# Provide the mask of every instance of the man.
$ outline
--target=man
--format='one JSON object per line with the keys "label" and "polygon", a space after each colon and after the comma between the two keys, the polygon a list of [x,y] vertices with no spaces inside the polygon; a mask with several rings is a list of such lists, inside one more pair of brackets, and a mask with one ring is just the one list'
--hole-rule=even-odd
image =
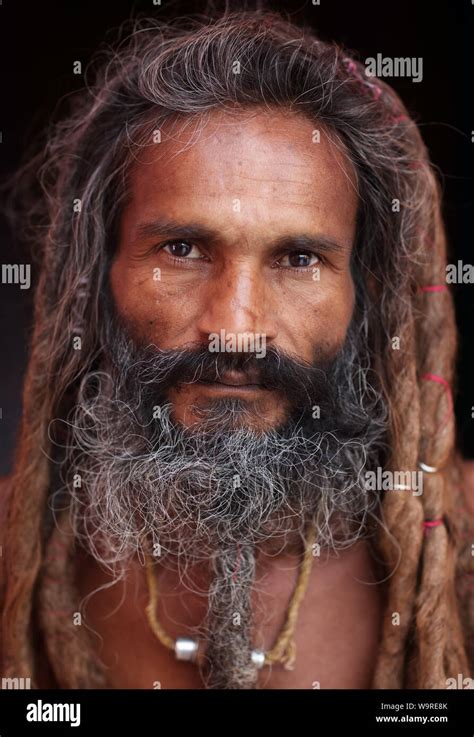
{"label": "man", "polygon": [[446,254],[437,185],[417,129],[393,91],[340,51],[271,13],[232,13],[206,22],[168,26],[146,20],[98,73],[95,85],[78,96],[69,117],[51,137],[41,169],[47,205],[43,251],[30,363],[25,385],[23,422],[14,473],[5,492],[2,592],[2,674],[53,687],[228,688],[447,688],[451,678],[469,679],[472,662],[472,521],[461,462],[454,449],[454,423],[449,403],[456,342],[452,300],[443,286]]}

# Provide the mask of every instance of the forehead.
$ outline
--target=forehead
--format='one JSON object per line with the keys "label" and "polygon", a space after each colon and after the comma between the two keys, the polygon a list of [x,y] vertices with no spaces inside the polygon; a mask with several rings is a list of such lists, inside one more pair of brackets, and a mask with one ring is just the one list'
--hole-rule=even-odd
{"label": "forehead", "polygon": [[205,120],[189,119],[162,126],[160,143],[147,145],[136,152],[129,180],[130,191],[127,219],[130,224],[165,213],[168,217],[186,217],[203,221],[211,217],[229,218],[227,224],[270,224],[274,228],[296,218],[325,220],[331,218],[341,222],[354,220],[357,207],[357,182],[354,167],[345,153],[326,129],[300,114],[278,111],[257,110],[238,113],[214,112]]}

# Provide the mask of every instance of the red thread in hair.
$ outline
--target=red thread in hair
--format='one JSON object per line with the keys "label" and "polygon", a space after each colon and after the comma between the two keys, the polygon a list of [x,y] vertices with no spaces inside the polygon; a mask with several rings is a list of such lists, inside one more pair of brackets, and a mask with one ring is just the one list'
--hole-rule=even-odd
{"label": "red thread in hair", "polygon": [[444,524],[444,520],[441,518],[433,520],[424,520],[422,524],[426,532],[429,529],[440,526],[440,525]]}
{"label": "red thread in hair", "polygon": [[382,89],[375,84],[368,81],[360,72],[355,62],[347,57],[344,57],[343,61],[347,69],[357,81],[361,93],[365,95],[369,92],[374,100],[378,100],[382,93]]}
{"label": "red thread in hair", "polygon": [[424,292],[437,292],[448,291],[448,289],[447,285],[443,284],[439,284],[437,285],[427,285],[421,286],[419,287],[419,291]]}
{"label": "red thread in hair", "polygon": [[444,427],[448,420],[453,414],[453,401],[451,389],[449,383],[443,378],[435,374],[427,373],[420,378],[427,380],[434,381],[442,385],[447,395],[449,403],[449,408],[442,423],[441,427]]}

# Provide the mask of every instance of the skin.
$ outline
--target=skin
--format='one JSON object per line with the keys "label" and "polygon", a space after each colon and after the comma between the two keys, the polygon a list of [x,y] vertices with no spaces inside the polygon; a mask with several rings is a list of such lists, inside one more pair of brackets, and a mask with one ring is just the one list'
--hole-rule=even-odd
{"label": "skin", "polygon": [[[305,361],[337,352],[343,341],[354,309],[354,288],[350,268],[358,202],[354,172],[348,160],[322,130],[320,143],[312,143],[314,124],[300,116],[258,110],[237,118],[221,113],[212,115],[197,141],[183,152],[190,135],[189,128],[164,134],[160,144],[141,151],[130,179],[131,197],[122,214],[120,237],[109,277],[116,308],[137,339],[166,349],[209,344],[209,335],[224,329],[229,333],[258,332],[271,344]],[[261,671],[260,685],[265,688],[369,687],[379,638],[383,602],[366,541],[362,541],[335,557],[315,559],[295,634],[298,656],[295,670],[288,671],[279,666]],[[162,688],[202,688],[196,666],[180,662],[154,638],[146,619],[147,589],[143,568],[135,561],[124,583],[93,596],[87,608],[88,622],[104,638],[100,649],[114,686],[151,688],[158,680]],[[260,584],[254,600],[261,605],[256,623],[261,645],[269,649],[279,634],[298,573],[298,555],[285,553],[270,558],[260,557],[256,566]],[[272,427],[285,418],[286,407],[276,392],[265,390],[251,382],[236,387],[230,376],[219,385],[195,384],[169,390],[175,419],[187,426],[197,421],[190,406],[222,395],[235,396],[251,401],[257,427]],[[171,636],[185,633],[204,618],[207,598],[185,590],[171,572],[159,571],[159,620]],[[108,580],[92,559],[80,554],[77,583],[82,596]],[[176,221],[178,230],[161,227],[144,235],[142,225],[164,219]],[[183,227],[192,223],[207,231],[206,238],[189,238]],[[293,241],[304,234],[322,242],[310,250]],[[196,570],[196,583],[205,591],[208,584],[205,572]],[[320,280],[313,279],[314,267],[320,267]]]}
{"label": "skin", "polygon": [[[314,124],[300,116],[255,112],[236,119],[224,114],[215,114],[196,143],[185,152],[178,153],[191,134],[187,129],[164,137],[161,142],[142,153],[131,177],[131,200],[123,213],[118,248],[110,273],[112,291],[118,312],[133,328],[134,335],[146,343],[154,343],[161,348],[209,346],[209,336],[222,330],[235,335],[246,333],[265,335],[267,346],[273,345],[305,362],[337,351],[344,339],[354,306],[354,288],[350,271],[350,256],[354,237],[357,205],[354,174],[349,163],[323,133],[320,143],[312,143]],[[286,408],[278,392],[270,392],[253,383],[238,387],[195,384],[174,388],[169,395],[175,419],[187,426],[197,420],[189,406],[224,394],[250,399],[255,410],[255,424],[271,428],[284,418]],[[152,234],[141,234],[143,225],[159,220],[175,221],[178,225],[176,232],[161,227]],[[202,238],[188,238],[183,227],[192,223],[209,232]],[[302,235],[325,241],[307,250],[293,241]],[[328,251],[327,240],[334,244],[334,250]]]}
{"label": "skin", "polygon": [[[384,599],[383,589],[375,584],[377,579],[367,546],[364,542],[359,542],[339,556],[314,560],[307,589],[300,608],[295,632],[296,658],[294,670],[286,670],[281,664],[259,671],[259,687],[267,689],[370,688],[381,633]],[[177,661],[172,653],[156,639],[150,628],[145,612],[149,599],[143,568],[135,561],[130,568],[126,581],[92,596],[86,607],[87,622],[98,635],[94,640],[102,660],[108,668],[107,675],[112,688],[200,689],[204,687],[195,664]],[[255,635],[254,645],[268,650],[275,644],[284,622],[287,607],[297,579],[299,562],[296,556],[283,554],[270,560],[257,559],[258,592],[254,593]],[[183,588],[171,571],[158,571],[160,595],[157,607],[157,616],[166,633],[172,637],[193,635],[191,627],[200,625],[206,613],[206,597]],[[79,552],[76,584],[81,598],[109,580],[91,557]],[[196,571],[193,580],[200,591],[205,591],[207,582],[202,571]]]}

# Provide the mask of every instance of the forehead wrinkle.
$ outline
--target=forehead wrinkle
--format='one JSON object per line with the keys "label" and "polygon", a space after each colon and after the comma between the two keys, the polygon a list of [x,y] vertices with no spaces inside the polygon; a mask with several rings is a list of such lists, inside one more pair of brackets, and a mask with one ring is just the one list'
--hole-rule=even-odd
{"label": "forehead wrinkle", "polygon": [[[313,176],[306,180],[291,176],[284,177],[280,176],[291,169],[296,173],[310,170],[301,159],[312,163],[313,156],[310,148],[299,146],[295,149],[296,157],[279,164],[280,171],[278,177],[273,176],[267,177],[252,173],[250,165],[253,160],[247,155],[239,156],[227,166],[225,161],[212,187],[212,175],[217,163],[211,156],[209,160],[208,180],[203,188],[197,188],[187,175],[179,176],[179,163],[174,155],[171,161],[167,155],[171,152],[161,149],[164,161],[164,169],[161,178],[159,170],[154,177],[148,175],[149,168],[135,167],[135,181],[136,195],[140,200],[147,199],[152,209],[154,199],[162,196],[166,197],[166,189],[185,202],[197,194],[202,201],[215,199],[232,192],[239,195],[244,182],[262,183],[261,190],[251,194],[255,204],[262,203],[271,199],[279,203],[283,200],[286,207],[295,208],[311,206],[312,191],[315,187],[324,187],[324,178],[331,164],[335,164],[346,182],[357,196],[357,179],[354,165],[350,159],[343,143],[337,136],[327,134],[324,138],[324,150],[321,168],[313,167]],[[336,190],[327,203],[330,207],[337,207]],[[313,202],[315,214],[319,210],[317,198]],[[196,167],[196,162],[188,159],[187,166]],[[212,135],[214,125],[209,132],[208,128],[201,133]],[[161,154],[149,163],[162,159]],[[265,171],[265,160],[259,167]],[[206,135],[199,140],[199,144],[206,140]],[[169,161],[170,171],[166,173],[166,166]],[[285,193],[285,185],[289,186],[290,192]],[[250,135],[253,131],[239,131]],[[259,135],[265,135],[266,131],[260,131]],[[339,181],[338,188],[345,185]],[[282,142],[276,140],[276,147]],[[229,124],[234,126],[235,120]],[[247,166],[242,167],[241,161]],[[194,216],[190,213],[192,221]]]}

